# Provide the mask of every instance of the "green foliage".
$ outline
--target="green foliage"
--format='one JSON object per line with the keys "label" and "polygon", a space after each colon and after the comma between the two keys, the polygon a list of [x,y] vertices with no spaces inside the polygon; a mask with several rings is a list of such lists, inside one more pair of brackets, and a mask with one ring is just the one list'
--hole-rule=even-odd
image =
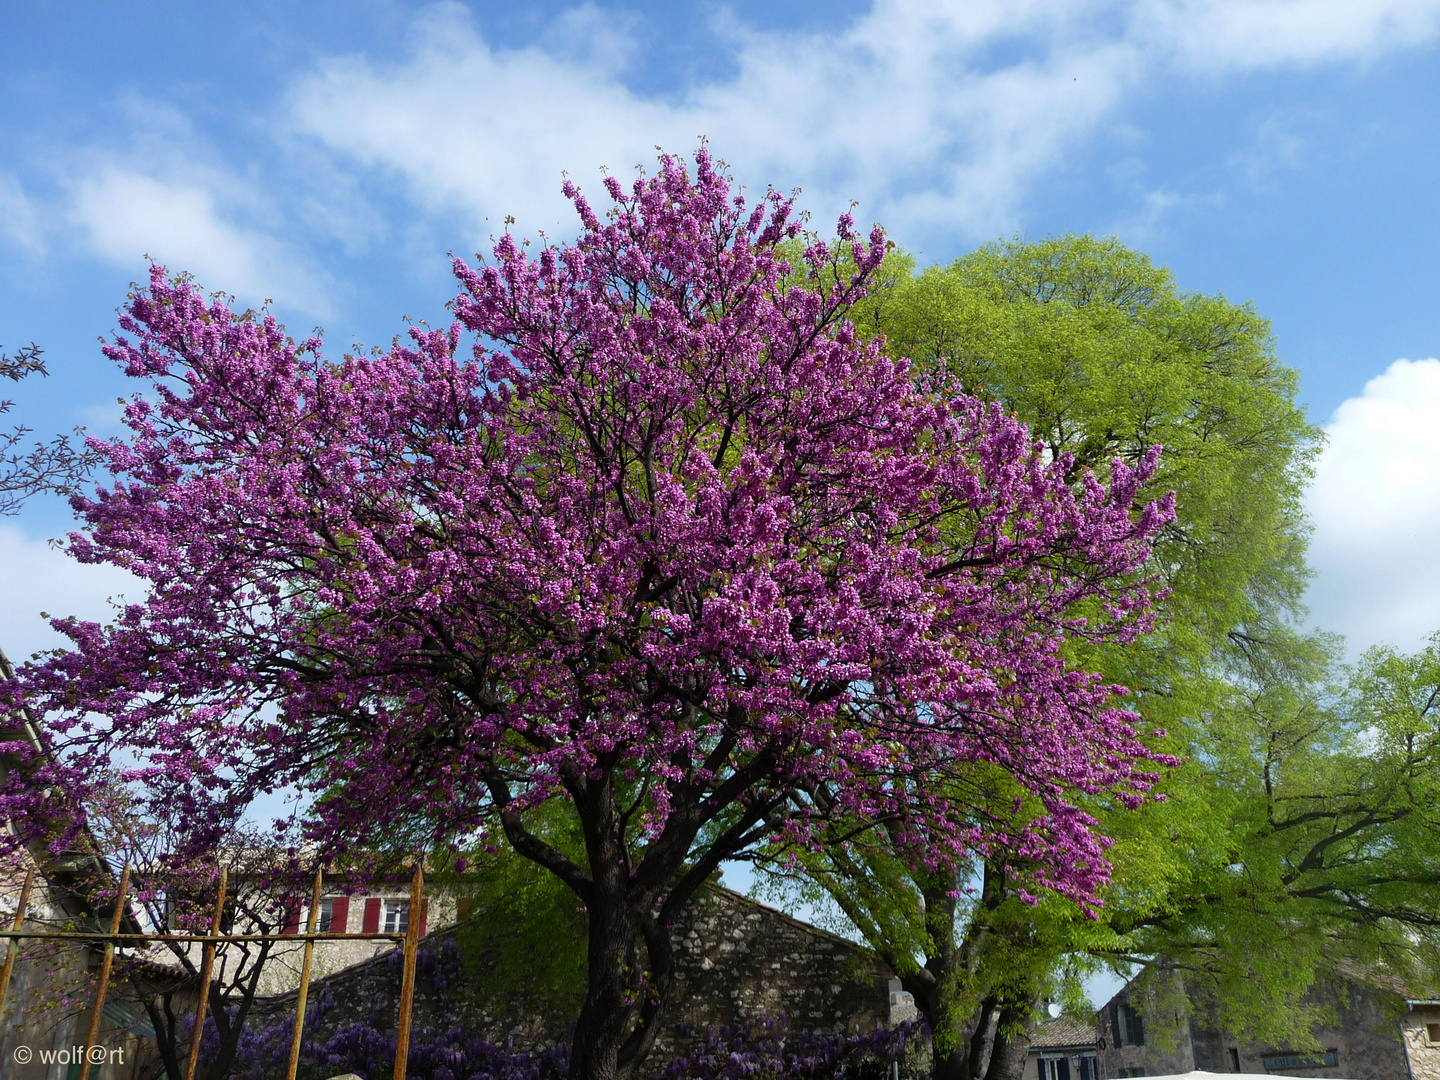
{"label": "green foliage", "polygon": [[[943,369],[1021,418],[1048,451],[1103,476],[1112,460],[1136,461],[1157,443],[1165,452],[1149,495],[1177,492],[1177,519],[1157,542],[1150,569],[1168,590],[1156,632],[1127,647],[1096,648],[1078,634],[1070,644],[1078,658],[1134,691],[1128,700],[1163,747],[1187,759],[1160,787],[1165,798],[1133,812],[1096,799],[1089,808],[1113,838],[1114,879],[1098,918],[1056,895],[1029,904],[1009,886],[1003,858],[937,880],[923,853],[897,848],[873,833],[807,862],[808,890],[828,897],[929,1007],[940,1053],[948,1040],[969,1056],[948,1074],[969,1076],[984,1058],[961,1044],[988,1008],[1029,1007],[1045,993],[1078,1003],[1081,977],[1101,963],[1194,966],[1235,1005],[1224,1018],[1235,1032],[1292,1033],[1312,1019],[1296,1006],[1318,970],[1333,928],[1304,909],[1278,869],[1283,844],[1266,818],[1264,781],[1252,769],[1261,742],[1278,756],[1271,771],[1298,792],[1334,783],[1344,724],[1328,706],[1333,645],[1289,631],[1307,579],[1302,495],[1321,437],[1296,401],[1298,378],[1276,355],[1269,325],[1251,306],[1179,291],[1168,271],[1113,239],[1065,235],[1033,243],[1016,240],[988,245],[952,264],[917,271],[912,259],[892,257],[887,276],[852,313],[861,333],[882,337],[887,354],[911,358],[920,373]],[[1334,863],[1309,872],[1339,884]],[[1257,876],[1269,882],[1264,890],[1238,883]]]}
{"label": "green foliage", "polygon": [[[1304,585],[1304,525],[1300,498],[1321,436],[1296,402],[1299,377],[1276,357],[1269,325],[1251,306],[1178,290],[1168,271],[1114,239],[1065,236],[1032,243],[1013,241],[988,245],[948,266],[902,275],[903,262],[853,313],[861,330],[885,336],[885,350],[927,369],[943,368],[959,376],[968,389],[1004,403],[1052,453],[1074,454],[1077,467],[1104,473],[1113,459],[1135,462],[1157,443],[1166,451],[1150,493],[1177,492],[1178,518],[1158,543],[1154,565],[1170,589],[1166,626],[1151,648],[1175,661],[1210,656],[1223,638],[1260,617],[1293,611]],[[1161,669],[1132,685],[1168,691],[1177,674]]]}
{"label": "green foliage", "polygon": [[1331,683],[1339,662],[1336,643],[1312,640],[1290,649],[1284,665],[1258,657],[1247,678],[1237,678],[1228,724],[1214,725],[1208,779],[1216,798],[1228,798],[1227,829],[1232,861],[1197,867],[1164,914],[1133,933],[1140,947],[1191,965],[1195,984],[1216,998],[1222,1019],[1233,1027],[1250,1022],[1270,1041],[1308,1042],[1301,1029],[1323,1015],[1323,1006],[1298,1000],[1311,981],[1352,974],[1419,992],[1440,970],[1440,862],[1434,846],[1440,831],[1440,737],[1434,720],[1440,693],[1440,634],[1426,648],[1408,657],[1386,647],[1370,650],[1340,687]]}
{"label": "green foliage", "polygon": [[[585,913],[573,891],[550,872],[503,844],[484,847],[467,855],[465,873],[456,876],[454,887],[463,917],[457,937],[471,994],[480,1002],[501,1002],[518,998],[567,1020],[578,1013],[587,986],[587,930]],[[525,825],[574,858],[583,848],[575,822],[558,802],[527,813]]]}

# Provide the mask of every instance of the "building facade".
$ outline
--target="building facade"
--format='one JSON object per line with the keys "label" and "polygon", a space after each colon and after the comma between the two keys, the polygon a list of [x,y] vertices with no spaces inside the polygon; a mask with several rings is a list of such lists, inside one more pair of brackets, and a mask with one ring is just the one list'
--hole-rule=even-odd
{"label": "building facade", "polygon": [[1411,1080],[1440,1080],[1440,1000],[1428,1000],[1406,999],[1406,1010],[1402,1021],[1403,1043]]}
{"label": "building facade", "polygon": [[[1319,1049],[1272,1045],[1245,1040],[1222,1029],[1213,1010],[1202,1002],[1175,1006],[1163,1004],[1155,994],[1145,995],[1132,981],[1095,1014],[1101,1080],[1178,1074],[1196,1070],[1218,1073],[1268,1074],[1296,1078],[1343,1078],[1357,1080],[1440,1080],[1440,1003],[1406,999],[1397,988],[1386,985],[1386,981],[1355,976],[1315,988],[1307,997],[1308,1002],[1333,1008],[1336,1022],[1314,1030]],[[1165,993],[1164,1002],[1187,1001],[1185,994]],[[1165,1027],[1165,1038],[1157,1038],[1155,1029]]]}
{"label": "building facade", "polygon": [[1040,1023],[1032,1034],[1023,1080],[1101,1080],[1096,1028],[1089,1018],[1064,1015]]}

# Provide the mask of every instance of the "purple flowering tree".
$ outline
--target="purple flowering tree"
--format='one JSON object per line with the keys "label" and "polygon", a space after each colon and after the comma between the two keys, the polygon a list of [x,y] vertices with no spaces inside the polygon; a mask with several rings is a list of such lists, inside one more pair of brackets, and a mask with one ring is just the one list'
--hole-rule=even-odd
{"label": "purple flowering tree", "polygon": [[[589,917],[588,987],[569,1062],[575,1078],[630,1078],[645,1057],[673,987],[670,924],[717,867],[778,836],[808,843],[827,817],[896,824],[940,864],[974,851],[1017,853],[1040,886],[1085,899],[1105,880],[1104,840],[1068,797],[1078,789],[1138,803],[1158,765],[1105,683],[1067,661],[1067,638],[1123,639],[1144,629],[1152,597],[1138,574],[1168,504],[1132,505],[1155,460],[1134,471],[1117,462],[1108,487],[1033,446],[1023,426],[944,381],[926,382],[856,338],[842,316],[884,259],[883,233],[859,239],[842,216],[838,244],[804,243],[789,200],[772,191],[750,207],[702,148],[691,169],[671,156],[627,190],[612,179],[606,221],[567,183],[583,227],[577,243],[529,251],[506,234],[478,267],[456,260],[455,326],[415,330],[384,354],[325,360],[318,339],[295,344],[268,314],[238,313],[159,268],[127,304],[110,355],[154,391],[127,407],[128,437],[100,445],[114,482],[74,505],[86,524],[69,546],[80,561],[121,564],[150,584],[148,599],[119,611],[115,624],[61,623],[74,648],[24,672],[24,696],[48,717],[56,757],[7,799],[12,818],[44,821],[44,792],[82,792],[88,767],[120,754],[143,797],[183,811],[195,849],[216,843],[256,796],[284,788],[310,796],[303,826],[317,854],[383,846],[399,833],[438,846],[491,829],[575,890]],[[970,797],[977,769],[1001,769],[1035,797],[1040,814],[988,814]],[[562,799],[579,824],[584,850],[564,851],[527,825],[527,810]]]}

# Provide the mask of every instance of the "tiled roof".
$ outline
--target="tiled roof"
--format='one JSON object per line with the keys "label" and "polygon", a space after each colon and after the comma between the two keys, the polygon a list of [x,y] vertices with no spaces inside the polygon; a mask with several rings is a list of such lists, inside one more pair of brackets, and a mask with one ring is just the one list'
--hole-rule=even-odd
{"label": "tiled roof", "polygon": [[1030,1050],[1038,1050],[1083,1047],[1095,1047],[1097,1040],[1095,1025],[1092,1019],[1074,1016],[1062,1016],[1044,1022],[1035,1030],[1030,1040]]}

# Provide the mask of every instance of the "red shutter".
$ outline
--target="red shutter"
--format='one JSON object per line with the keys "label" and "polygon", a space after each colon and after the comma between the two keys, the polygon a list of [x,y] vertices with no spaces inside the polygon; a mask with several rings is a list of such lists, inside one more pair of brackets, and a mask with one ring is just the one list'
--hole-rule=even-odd
{"label": "red shutter", "polygon": [[348,932],[348,897],[341,897],[332,898],[332,911],[330,933],[340,934]]}
{"label": "red shutter", "polygon": [[292,898],[286,902],[286,915],[283,933],[289,935],[297,934],[299,929],[301,905],[301,901],[297,898]]}
{"label": "red shutter", "polygon": [[366,898],[364,912],[362,933],[369,934],[378,933],[380,924],[381,898]]}
{"label": "red shutter", "polygon": [[426,933],[426,923],[428,912],[428,898],[422,898],[420,902],[420,907],[418,929],[418,937],[424,937]]}

